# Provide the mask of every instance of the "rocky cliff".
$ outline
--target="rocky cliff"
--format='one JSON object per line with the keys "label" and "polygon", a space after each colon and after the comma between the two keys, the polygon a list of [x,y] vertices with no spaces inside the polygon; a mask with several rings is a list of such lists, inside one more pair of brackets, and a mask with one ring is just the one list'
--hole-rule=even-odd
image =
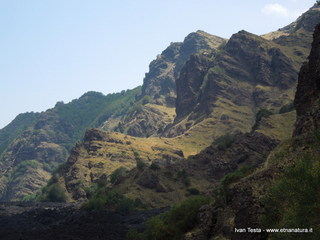
{"label": "rocky cliff", "polygon": [[[142,88],[142,93],[139,100],[129,113],[121,119],[116,130],[133,136],[139,137],[160,136],[168,125],[169,126],[174,120],[175,114],[171,114],[175,111],[175,103],[177,95],[176,80],[179,76],[181,69],[190,56],[201,51],[215,52],[221,45],[225,44],[226,40],[222,38],[212,35],[202,31],[198,31],[188,35],[183,42],[173,43],[152,61],[149,66],[149,71],[144,78]],[[146,107],[145,103],[149,103]]]}
{"label": "rocky cliff", "polygon": [[320,109],[319,105],[320,91],[320,30],[320,26],[317,24],[316,30],[314,34],[314,40],[312,44],[312,49],[309,57],[309,61],[302,66],[299,76],[299,80],[295,100],[295,105],[297,113],[297,117],[296,128],[294,135],[299,135],[310,132],[310,130],[319,129]]}
{"label": "rocky cliff", "polygon": [[177,90],[176,110],[177,114],[173,124],[164,131],[165,136],[171,137],[187,133],[193,135],[203,124],[212,129],[211,134],[218,136],[228,131],[248,131],[254,122],[255,114],[262,109],[267,109],[275,113],[283,106],[293,102],[298,76],[298,72],[309,53],[312,40],[312,33],[315,26],[320,17],[319,7],[315,5],[293,23],[279,30],[281,34],[272,38],[260,37],[242,30],[230,38],[225,46],[221,46],[218,51],[211,53],[206,52],[192,56],[183,67],[176,82]]}
{"label": "rocky cliff", "polygon": [[[262,167],[250,174],[241,177],[230,184],[226,182],[226,177],[219,187],[224,191],[217,192],[215,196],[216,200],[214,204],[205,206],[201,209],[199,214],[200,224],[195,230],[186,234],[185,239],[192,240],[217,239],[275,239],[279,237],[288,239],[298,239],[302,235],[286,233],[279,236],[279,233],[267,234],[264,229],[270,227],[280,228],[285,227],[302,227],[308,224],[316,228],[320,221],[301,209],[307,210],[318,198],[312,188],[305,188],[305,186],[312,186],[313,176],[317,172],[319,141],[317,133],[319,129],[318,121],[319,101],[319,67],[320,51],[319,47],[320,25],[318,25],[315,30],[313,43],[308,62],[301,68],[295,100],[295,105],[297,109],[297,118],[294,130],[294,138],[284,142],[271,152],[266,162]],[[319,237],[319,232],[313,232],[302,238],[316,239]],[[266,226],[265,217],[269,213],[273,216]],[[259,230],[256,232],[249,232],[248,228]],[[310,198],[312,203],[306,202],[305,198]],[[277,209],[276,213],[270,213],[271,209]],[[234,229],[245,229],[240,233]],[[303,181],[305,185],[296,187]],[[302,204],[297,207],[297,203]],[[208,161],[211,158],[207,156]]]}

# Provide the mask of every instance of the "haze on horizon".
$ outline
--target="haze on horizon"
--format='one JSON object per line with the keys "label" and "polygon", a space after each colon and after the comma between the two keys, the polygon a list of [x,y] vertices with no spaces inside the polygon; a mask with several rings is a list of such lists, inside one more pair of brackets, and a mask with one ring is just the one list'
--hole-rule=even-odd
{"label": "haze on horizon", "polygon": [[0,129],[7,125],[20,113],[31,111],[43,111],[54,106],[56,102],[61,101],[68,102],[89,91],[97,91],[107,94],[133,88],[143,83],[144,74],[148,71],[148,64],[172,42],[182,41],[190,33],[200,29],[214,35],[230,38],[232,34],[243,29],[259,35],[276,30],[289,24],[315,4],[315,0],[277,0],[273,1],[265,0],[258,1],[250,0],[240,2],[236,1],[188,0],[166,0],[154,2],[143,0],[131,1],[127,0],[113,1],[98,0],[94,1],[74,0],[67,1],[59,0],[32,0],[28,1],[10,0],[0,0],[0,25],[1,29],[0,42],[1,49],[0,66],[0,90],[1,98],[0,105],[2,112],[0,119]]}

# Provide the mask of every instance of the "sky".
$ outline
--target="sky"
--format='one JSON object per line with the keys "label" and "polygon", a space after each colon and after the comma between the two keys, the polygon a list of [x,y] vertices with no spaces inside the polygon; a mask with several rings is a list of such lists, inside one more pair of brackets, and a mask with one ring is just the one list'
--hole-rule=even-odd
{"label": "sky", "polygon": [[19,113],[30,112],[41,112],[53,107],[57,101],[69,102],[89,91],[97,91],[106,94],[133,88],[142,84],[150,62],[172,42],[181,42],[189,33],[202,30],[214,35],[227,38],[241,30],[245,30],[259,35],[276,30],[289,24],[314,4],[316,0],[230,0],[226,1],[216,0],[91,0],[0,0],[0,129],[12,121]]}

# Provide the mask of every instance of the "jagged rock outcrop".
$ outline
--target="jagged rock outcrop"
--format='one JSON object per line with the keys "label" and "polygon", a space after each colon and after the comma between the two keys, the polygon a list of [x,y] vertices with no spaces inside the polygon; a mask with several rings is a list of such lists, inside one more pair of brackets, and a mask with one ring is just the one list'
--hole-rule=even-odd
{"label": "jagged rock outcrop", "polygon": [[295,104],[297,115],[296,128],[294,134],[296,136],[305,133],[309,132],[314,129],[318,129],[320,125],[320,107],[319,103],[320,95],[320,25],[317,25],[314,35],[314,40],[312,44],[312,47],[308,62],[303,65],[299,74],[299,80],[295,100]]}
{"label": "jagged rock outcrop", "polygon": [[184,133],[204,120],[211,118],[212,134],[217,134],[220,129],[233,132],[239,130],[245,132],[251,131],[251,127],[254,123],[255,115],[260,109],[268,109],[276,113],[282,106],[292,102],[298,71],[295,60],[279,45],[255,35],[241,30],[239,33],[233,35],[226,45],[219,53],[215,53],[211,56],[203,55],[198,55],[191,58],[182,70],[177,82],[178,93],[176,107],[177,116],[172,127],[166,130],[164,136],[173,137]]}
{"label": "jagged rock outcrop", "polygon": [[[225,195],[225,202],[222,204],[217,203],[203,207],[200,212],[199,217],[200,224],[196,231],[187,234],[185,239],[192,240],[203,240],[220,238],[235,239],[239,240],[246,239],[256,240],[261,239],[268,239],[267,233],[263,231],[261,223],[261,216],[265,213],[264,205],[261,199],[266,193],[266,189],[273,184],[274,179],[277,179],[283,175],[287,167],[291,165],[298,159],[300,161],[302,155],[308,155],[306,149],[311,148],[310,146],[303,146],[303,144],[308,145],[309,140],[297,138],[272,153],[269,157],[269,163],[262,168],[250,175],[237,181],[227,188],[227,195]],[[297,116],[296,126],[294,132],[294,136],[300,136],[311,131],[316,131],[319,127],[319,121],[320,77],[319,73],[320,65],[320,25],[317,25],[314,34],[314,40],[309,58],[309,62],[304,64],[300,71],[295,101]],[[250,233],[248,228],[261,230],[262,232]],[[236,232],[235,229],[246,229],[242,232]]]}
{"label": "jagged rock outcrop", "polygon": [[208,34],[202,31],[198,31],[188,35],[182,43],[173,43],[152,61],[149,66],[149,71],[146,75],[142,87],[142,92],[139,98],[142,103],[146,98],[150,98],[152,104],[145,105],[137,104],[131,109],[134,110],[122,118],[116,130],[130,135],[140,137],[161,136],[163,132],[174,120],[175,114],[171,114],[175,111],[175,105],[177,93],[176,84],[176,80],[178,77],[185,62],[189,59],[191,55],[201,51],[214,52],[222,45],[225,44],[226,40],[222,38]]}
{"label": "jagged rock outcrop", "polygon": [[142,88],[142,96],[149,95],[156,99],[161,98],[161,95],[166,98],[164,102],[170,106],[175,106],[176,88],[175,80],[179,75],[181,69],[184,63],[191,55],[200,51],[201,50],[215,51],[221,44],[225,43],[225,39],[211,35],[202,31],[198,31],[188,35],[182,43],[173,43],[157,57],[157,59],[151,62],[149,68],[149,72],[146,74]]}
{"label": "jagged rock outcrop", "polygon": [[[320,18],[320,7],[315,5],[293,23],[279,30],[282,34],[270,38],[257,36],[242,30],[231,37],[225,46],[207,57],[207,61],[202,61],[203,65],[191,58],[181,70],[180,76],[177,80],[177,96],[176,109],[177,115],[173,124],[165,130],[163,136],[172,137],[184,134],[192,134],[200,129],[199,125],[205,125],[212,129],[212,133],[218,136],[223,132],[240,130],[244,132],[249,131],[254,122],[255,114],[261,109],[268,109],[275,113],[283,106],[293,101],[297,79],[299,69],[309,53],[312,40],[312,33],[316,23]],[[194,97],[191,102],[190,95]],[[199,54],[193,58],[199,58]]]}

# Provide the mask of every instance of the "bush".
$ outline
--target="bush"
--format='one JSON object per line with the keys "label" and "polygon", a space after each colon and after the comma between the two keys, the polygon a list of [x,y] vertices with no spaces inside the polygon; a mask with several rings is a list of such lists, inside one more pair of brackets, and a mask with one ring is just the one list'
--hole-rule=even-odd
{"label": "bush", "polygon": [[295,110],[294,102],[292,102],[288,104],[281,107],[279,111],[279,114],[287,113]]}
{"label": "bush", "polygon": [[222,181],[222,185],[227,186],[236,181],[244,177],[253,171],[253,167],[249,166],[243,166],[235,171],[226,175]]}
{"label": "bush", "polygon": [[89,210],[99,210],[112,209],[120,212],[127,213],[132,211],[141,206],[142,204],[141,200],[139,199],[134,200],[127,198],[122,194],[114,190],[109,190],[109,191],[104,187],[100,187],[97,191],[83,206],[84,209]]}
{"label": "bush", "polygon": [[149,168],[152,170],[156,170],[154,171],[160,170],[160,167],[157,163],[153,162],[152,163]]}
{"label": "bush", "polygon": [[39,163],[35,160],[26,160],[21,162],[17,165],[14,168],[12,173],[10,177],[10,180],[12,180],[18,177],[23,175],[24,174],[29,170],[27,169],[37,169],[39,165]]}
{"label": "bush", "polygon": [[225,176],[218,187],[215,190],[215,199],[216,205],[220,205],[224,206],[228,201],[230,197],[230,193],[228,187],[231,183],[235,182],[244,177],[248,175],[252,172],[253,168],[250,166],[243,166],[235,171],[230,173],[226,175]]}
{"label": "bush", "polygon": [[256,130],[259,126],[259,124],[262,118],[268,117],[269,116],[273,114],[272,112],[266,109],[260,109],[256,114],[255,124],[252,127],[252,131]]}
{"label": "bush", "polygon": [[59,183],[54,183],[52,184],[47,186],[42,190],[42,194],[40,198],[40,201],[43,202],[66,202],[67,198],[67,197],[64,190]]}
{"label": "bush", "polygon": [[131,240],[135,240],[139,239],[144,240],[178,240],[182,238],[183,234],[195,227],[197,223],[197,217],[200,207],[210,202],[209,198],[201,196],[194,196],[189,198],[184,201],[179,205],[175,205],[167,212],[158,216],[151,218],[148,222],[146,231],[142,233],[138,233],[137,231],[129,231],[127,235],[127,239]]}
{"label": "bush", "polygon": [[[319,235],[315,235],[320,232],[320,221],[319,217],[320,209],[320,162],[310,155],[306,155],[292,166],[287,169],[283,177],[271,186],[263,198],[262,202],[265,206],[265,213],[261,220],[263,224],[266,228],[313,228],[313,233],[304,234],[288,233],[286,235],[286,239],[319,239]],[[282,235],[271,235],[271,239],[283,239]]]}
{"label": "bush", "polygon": [[181,169],[183,170],[178,171],[177,176],[178,180],[179,178],[185,186],[189,186],[191,185],[191,181],[189,177],[189,175],[185,169]]}
{"label": "bush", "polygon": [[216,139],[213,144],[217,146],[218,149],[224,151],[232,145],[234,141],[234,135],[228,134],[221,136]]}
{"label": "bush", "polygon": [[136,166],[139,171],[145,170],[143,169],[146,167],[146,163],[143,161],[138,159],[137,161],[136,159]]}
{"label": "bush", "polygon": [[126,169],[125,167],[120,167],[118,168],[111,173],[110,178],[110,182],[113,184],[117,183],[120,179],[121,178],[125,175]]}
{"label": "bush", "polygon": [[145,95],[141,100],[142,105],[145,105],[149,103],[153,103],[151,102],[153,101],[151,96],[147,95]]}

